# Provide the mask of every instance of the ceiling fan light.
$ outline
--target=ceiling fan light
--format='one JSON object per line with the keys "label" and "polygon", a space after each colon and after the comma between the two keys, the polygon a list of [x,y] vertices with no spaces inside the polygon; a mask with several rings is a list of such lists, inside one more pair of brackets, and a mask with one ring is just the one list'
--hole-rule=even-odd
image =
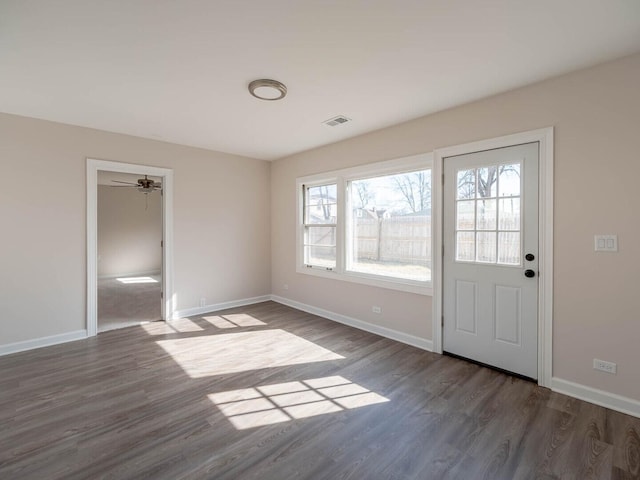
{"label": "ceiling fan light", "polygon": [[287,92],[287,89],[285,85],[275,80],[267,79],[259,79],[251,82],[248,87],[250,93],[255,97],[262,100],[272,101],[281,99],[285,97]]}

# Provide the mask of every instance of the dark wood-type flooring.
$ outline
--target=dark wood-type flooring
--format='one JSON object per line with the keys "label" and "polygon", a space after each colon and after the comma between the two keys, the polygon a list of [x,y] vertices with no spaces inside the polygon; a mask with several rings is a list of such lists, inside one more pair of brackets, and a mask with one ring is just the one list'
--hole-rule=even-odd
{"label": "dark wood-type flooring", "polygon": [[171,326],[160,322],[107,332],[91,339],[0,357],[0,479],[275,479],[564,479],[640,479],[640,420],[549,391],[532,383],[450,357],[433,354],[270,302],[179,321]]}

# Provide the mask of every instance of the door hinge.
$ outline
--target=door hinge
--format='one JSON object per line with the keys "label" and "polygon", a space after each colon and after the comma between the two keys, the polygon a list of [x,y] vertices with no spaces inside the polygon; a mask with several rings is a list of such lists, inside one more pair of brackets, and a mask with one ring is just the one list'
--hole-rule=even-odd
{"label": "door hinge", "polygon": [[161,290],[160,294],[162,300],[163,298],[163,292]]}
{"label": "door hinge", "polygon": [[444,324],[444,315],[442,315],[441,320],[441,325],[443,328]]}
{"label": "door hinge", "polygon": [[444,244],[442,246],[442,250],[441,254],[442,252],[442,257],[444,257],[445,253],[445,249]]}
{"label": "door hinge", "polygon": [[443,172],[441,178],[442,183],[443,187],[445,183],[445,175]]}
{"label": "door hinge", "polygon": [[163,247],[163,241],[161,239],[160,245],[162,249]]}

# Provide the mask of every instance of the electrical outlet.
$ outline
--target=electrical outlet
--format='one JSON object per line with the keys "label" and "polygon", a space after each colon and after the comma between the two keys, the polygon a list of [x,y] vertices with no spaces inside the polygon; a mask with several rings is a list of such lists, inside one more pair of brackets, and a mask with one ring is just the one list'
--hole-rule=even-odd
{"label": "electrical outlet", "polygon": [[382,313],[381,312],[381,307],[377,306],[372,306],[372,312],[378,314]]}
{"label": "electrical outlet", "polygon": [[604,361],[605,360],[593,359],[593,368],[597,370],[612,374],[616,374],[617,370],[617,365],[616,363]]}
{"label": "electrical outlet", "polygon": [[200,307],[205,307],[206,305],[206,298],[202,297],[204,298],[200,298]]}

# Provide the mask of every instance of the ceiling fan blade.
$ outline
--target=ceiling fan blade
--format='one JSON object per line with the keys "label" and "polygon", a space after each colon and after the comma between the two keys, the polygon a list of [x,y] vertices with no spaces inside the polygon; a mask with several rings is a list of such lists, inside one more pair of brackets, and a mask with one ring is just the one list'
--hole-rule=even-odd
{"label": "ceiling fan blade", "polygon": [[132,188],[137,186],[135,185],[108,185],[109,187],[122,188]]}
{"label": "ceiling fan blade", "polygon": [[139,185],[136,183],[126,182],[124,181],[112,180],[112,182],[117,183],[127,184],[128,185],[135,186]]}

